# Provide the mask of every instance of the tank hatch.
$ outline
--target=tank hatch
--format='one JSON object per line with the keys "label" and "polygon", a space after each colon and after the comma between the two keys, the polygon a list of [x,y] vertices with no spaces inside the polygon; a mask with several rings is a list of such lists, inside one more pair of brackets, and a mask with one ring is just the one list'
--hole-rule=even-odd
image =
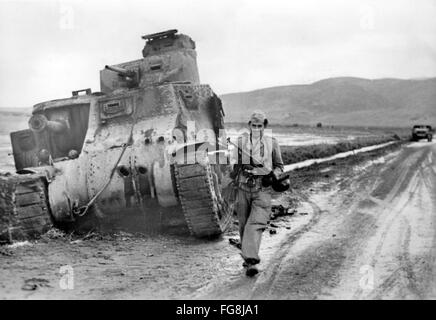
{"label": "tank hatch", "polygon": [[182,34],[177,34],[178,30],[174,29],[166,31],[152,34],[145,35],[141,38],[147,41],[142,52],[144,58],[150,56],[160,54],[165,52],[183,49],[188,49],[195,50],[195,43],[189,36]]}
{"label": "tank hatch", "polygon": [[142,39],[147,40],[162,39],[160,38],[174,37],[174,35],[179,31],[176,29],[172,29],[166,31],[155,33],[142,36]]}

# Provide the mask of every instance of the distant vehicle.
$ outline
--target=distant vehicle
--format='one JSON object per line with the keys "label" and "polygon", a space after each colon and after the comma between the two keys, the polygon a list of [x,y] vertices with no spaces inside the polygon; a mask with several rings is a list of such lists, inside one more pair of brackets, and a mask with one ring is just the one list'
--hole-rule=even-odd
{"label": "distant vehicle", "polygon": [[414,125],[412,131],[412,141],[418,141],[421,139],[427,139],[430,143],[432,140],[433,134],[433,130],[431,126],[429,125]]}

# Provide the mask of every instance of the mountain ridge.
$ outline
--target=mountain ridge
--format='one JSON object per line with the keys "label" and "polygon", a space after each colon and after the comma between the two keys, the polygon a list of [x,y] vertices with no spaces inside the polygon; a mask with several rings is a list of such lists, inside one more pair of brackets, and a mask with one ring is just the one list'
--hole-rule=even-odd
{"label": "mountain ridge", "polygon": [[354,77],[338,77],[319,80],[310,84],[297,84],[264,88],[249,91],[224,94],[220,96],[227,116],[227,121],[238,122],[245,121],[253,109],[263,109],[274,123],[281,124],[315,124],[319,122],[332,125],[387,126],[409,126],[419,122],[436,124],[436,78],[414,79],[401,79],[393,78],[369,79]]}

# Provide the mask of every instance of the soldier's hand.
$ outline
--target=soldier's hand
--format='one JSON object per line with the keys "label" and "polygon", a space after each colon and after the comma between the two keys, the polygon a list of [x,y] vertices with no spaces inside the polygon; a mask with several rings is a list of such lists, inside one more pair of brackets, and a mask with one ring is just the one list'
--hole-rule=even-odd
{"label": "soldier's hand", "polygon": [[248,164],[244,164],[243,166],[243,170],[245,171],[252,170],[254,167],[252,165]]}
{"label": "soldier's hand", "polygon": [[273,175],[275,180],[278,180],[280,177],[282,173],[281,170],[276,170],[278,169],[272,171],[272,175]]}

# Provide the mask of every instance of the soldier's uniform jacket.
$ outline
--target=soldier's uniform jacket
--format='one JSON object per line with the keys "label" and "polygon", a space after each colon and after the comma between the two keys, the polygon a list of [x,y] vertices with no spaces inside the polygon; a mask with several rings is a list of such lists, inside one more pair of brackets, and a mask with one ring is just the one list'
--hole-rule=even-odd
{"label": "soldier's uniform jacket", "polygon": [[[277,139],[273,137],[265,135],[260,139],[251,139],[251,135],[247,133],[238,137],[238,147],[233,150],[232,160],[234,163],[232,177],[237,185],[243,189],[253,189],[246,186],[247,182],[248,176],[244,174],[244,169],[251,166],[255,172],[254,176],[256,180],[256,189],[262,188],[261,183],[262,177],[270,173],[269,169],[271,169],[278,175],[283,172],[284,167],[279,145]],[[251,154],[251,158],[247,156]]]}

